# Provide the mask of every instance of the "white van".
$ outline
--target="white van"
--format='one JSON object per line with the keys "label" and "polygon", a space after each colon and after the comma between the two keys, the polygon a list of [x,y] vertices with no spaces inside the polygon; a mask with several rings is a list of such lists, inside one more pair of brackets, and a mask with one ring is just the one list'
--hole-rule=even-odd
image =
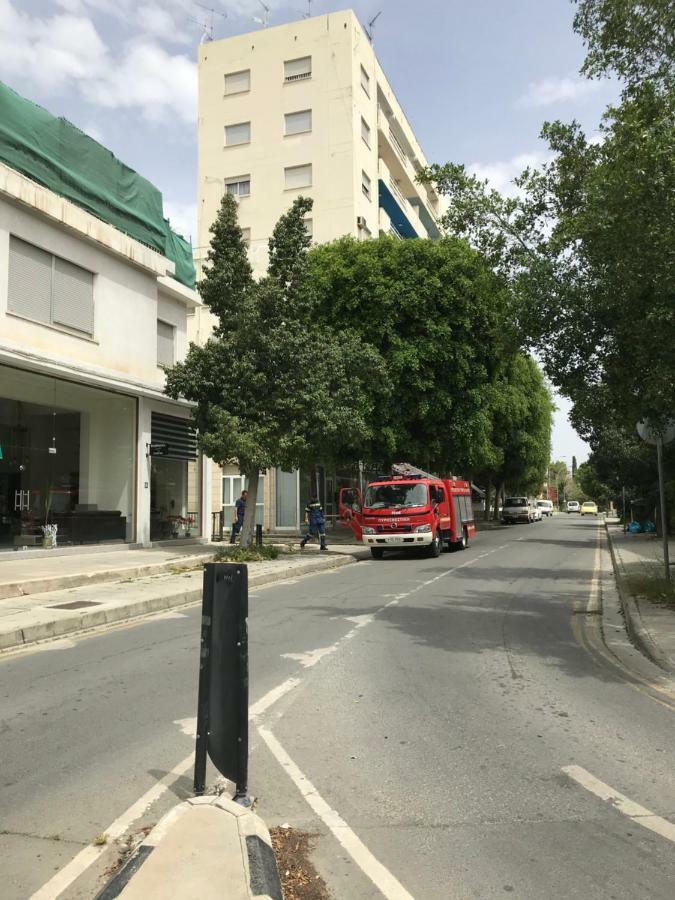
{"label": "white van", "polygon": [[553,505],[552,501],[544,499],[536,500],[536,505],[538,509],[540,509],[542,516],[551,517],[553,514]]}

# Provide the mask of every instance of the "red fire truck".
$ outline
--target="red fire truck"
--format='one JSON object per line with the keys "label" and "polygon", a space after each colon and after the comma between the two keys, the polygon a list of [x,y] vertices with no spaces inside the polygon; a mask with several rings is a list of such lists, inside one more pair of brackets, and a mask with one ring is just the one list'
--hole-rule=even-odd
{"label": "red fire truck", "polygon": [[444,546],[451,550],[464,550],[476,532],[471,497],[471,484],[454,476],[440,478],[406,463],[393,465],[390,477],[377,479],[368,484],[364,498],[358,488],[341,488],[339,496],[339,512],[342,523],[351,527],[357,539],[370,548],[372,556],[380,560],[386,550],[426,549],[427,556],[438,557]]}

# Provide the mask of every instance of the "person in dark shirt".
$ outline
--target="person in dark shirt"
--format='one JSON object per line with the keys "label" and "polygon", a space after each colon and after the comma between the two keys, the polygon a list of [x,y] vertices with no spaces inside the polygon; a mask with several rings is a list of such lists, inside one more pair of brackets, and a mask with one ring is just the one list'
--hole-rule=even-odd
{"label": "person in dark shirt", "polygon": [[240,532],[244,522],[248,490],[243,490],[240,497],[235,501],[234,518],[230,539],[230,544],[235,544],[237,536]]}
{"label": "person in dark shirt", "polygon": [[305,522],[308,526],[308,531],[301,543],[301,549],[304,548],[312,536],[318,536],[320,543],[320,551],[327,551],[326,541],[325,524],[325,518],[323,509],[318,497],[313,495],[305,509]]}

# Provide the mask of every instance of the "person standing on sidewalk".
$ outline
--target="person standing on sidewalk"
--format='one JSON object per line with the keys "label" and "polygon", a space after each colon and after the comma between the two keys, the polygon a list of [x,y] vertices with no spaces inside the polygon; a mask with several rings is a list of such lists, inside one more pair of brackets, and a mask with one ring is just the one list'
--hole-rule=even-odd
{"label": "person standing on sidewalk", "polygon": [[327,551],[325,527],[325,518],[323,509],[318,497],[313,495],[305,509],[305,522],[308,526],[308,532],[302,540],[300,546],[302,550],[313,536],[319,537],[321,551]]}
{"label": "person standing on sidewalk", "polygon": [[248,492],[247,490],[243,490],[240,497],[235,502],[234,519],[231,532],[230,540],[230,544],[235,544],[237,536],[240,532],[244,522],[246,507],[246,503]]}

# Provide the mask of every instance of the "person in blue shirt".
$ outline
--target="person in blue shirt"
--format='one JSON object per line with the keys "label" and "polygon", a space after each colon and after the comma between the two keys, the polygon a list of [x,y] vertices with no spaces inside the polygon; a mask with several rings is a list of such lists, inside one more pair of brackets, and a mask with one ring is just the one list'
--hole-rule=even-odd
{"label": "person in blue shirt", "polygon": [[239,534],[243,525],[244,521],[248,491],[247,490],[243,490],[240,497],[235,501],[234,518],[230,539],[230,544],[235,544],[237,535]]}
{"label": "person in blue shirt", "polygon": [[308,532],[302,540],[300,546],[304,548],[313,535],[319,538],[321,551],[327,551],[325,527],[325,518],[323,509],[318,497],[313,495],[305,509],[305,522],[308,526]]}

